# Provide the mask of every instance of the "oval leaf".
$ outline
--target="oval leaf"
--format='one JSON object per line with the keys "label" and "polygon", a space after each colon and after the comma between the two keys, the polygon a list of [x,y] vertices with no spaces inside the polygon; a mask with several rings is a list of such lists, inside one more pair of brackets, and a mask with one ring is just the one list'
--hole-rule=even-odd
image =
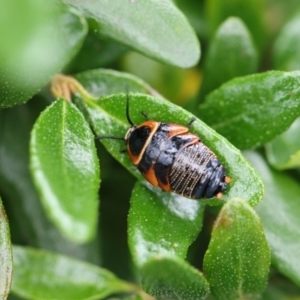
{"label": "oval leaf", "polygon": [[283,27],[274,44],[273,55],[273,66],[277,69],[288,71],[299,70],[300,68],[300,55],[299,51],[300,43],[300,34],[299,30],[300,24],[300,13],[299,13]]}
{"label": "oval leaf", "polygon": [[28,248],[14,246],[13,250],[14,258],[14,269],[12,291],[19,296],[29,299],[57,300],[76,299],[80,300],[89,299],[103,299],[112,293],[128,292],[136,290],[135,286],[120,280],[113,274],[106,270],[87,263],[54,253]]}
{"label": "oval leaf", "polygon": [[263,201],[256,209],[262,221],[268,242],[270,246],[272,258],[272,263],[280,272],[300,286],[300,255],[298,249],[300,249],[300,221],[299,217],[300,213],[300,204],[299,200],[300,190],[299,183],[291,178],[286,174],[270,169],[261,156],[254,152],[245,152],[246,156],[256,168],[261,175],[266,188],[266,193]]}
{"label": "oval leaf", "polygon": [[0,18],[0,38],[1,42],[0,55],[0,108],[11,106],[25,102],[40,90],[45,85],[53,75],[60,71],[72,58],[79,50],[87,33],[87,25],[84,19],[63,7],[54,1],[50,1],[43,3],[38,0],[32,0],[26,1],[18,0],[0,1],[0,10],[3,17]]}
{"label": "oval leaf", "polygon": [[95,70],[90,70],[80,73],[76,74],[75,77],[94,98],[98,98],[112,94],[129,91],[133,92],[137,92],[153,94],[158,95],[158,93],[142,80],[128,73],[121,72],[113,70],[103,69],[97,69]]}
{"label": "oval leaf", "polygon": [[198,62],[200,55],[200,49],[198,40],[193,30],[184,16],[175,6],[171,1],[147,0],[149,1],[125,1],[121,0],[107,1],[95,1],[91,0],[81,1],[62,0],[63,2],[74,6],[83,13],[86,17],[91,19],[96,33],[103,37],[108,37],[155,59],[181,67],[190,67],[194,65]]}
{"label": "oval leaf", "polygon": [[43,112],[36,122],[33,129],[30,142],[31,162],[31,170],[35,184],[39,192],[47,213],[52,220],[65,236],[76,242],[85,242],[93,237],[95,232],[97,219],[98,201],[97,195],[99,184],[99,167],[92,133],[82,114],[77,110],[75,106],[66,100],[60,99],[55,102]]}
{"label": "oval leaf", "polygon": [[[130,248],[134,261],[140,270],[141,280],[142,285],[146,292],[154,296],[175,299],[202,299],[208,292],[208,285],[201,273],[190,266],[181,258],[185,257],[189,246],[196,238],[202,226],[204,206],[201,202],[190,200],[172,193],[165,193],[148,185],[137,183],[132,193],[130,210],[128,220],[128,235]],[[177,274],[180,276],[173,276]]]}
{"label": "oval leaf", "polygon": [[141,284],[146,292],[160,299],[205,299],[209,291],[209,285],[201,273],[182,260],[168,257],[160,257],[158,254],[156,257],[146,263],[141,269],[141,277],[142,275]]}
{"label": "oval leaf", "polygon": [[258,56],[249,32],[243,22],[238,18],[230,17],[223,23],[222,23],[210,45],[205,61],[203,81],[200,92],[200,97],[202,98],[207,94],[218,87],[225,82],[235,77],[246,75],[253,73],[257,70],[258,64]]}
{"label": "oval leaf", "polygon": [[201,202],[188,199],[172,193],[165,193],[147,184],[147,186],[137,182],[132,194],[130,209],[128,220],[128,236],[130,249],[134,260],[137,265],[141,266],[147,262],[151,257],[158,255],[179,256],[177,257],[185,258],[189,246],[196,238],[202,227],[204,206]]}
{"label": "oval leaf", "polygon": [[2,204],[1,197],[0,199],[0,279],[1,277],[0,284],[0,299],[7,299],[10,289],[12,278],[12,264],[13,266],[12,257],[12,252],[10,236],[8,220],[7,219],[4,208]]}
{"label": "oval leaf", "polygon": [[297,118],[290,128],[285,132],[270,142],[266,146],[266,152],[268,160],[271,165],[277,169],[287,169],[300,167],[300,141],[299,137],[300,127],[300,118]]}
{"label": "oval leaf", "polygon": [[[233,179],[224,195],[223,199],[226,200],[233,197],[242,197],[252,205],[256,205],[262,197],[263,193],[263,186],[259,178],[254,170],[248,163],[237,149],[225,140],[225,139],[199,120],[195,120],[190,131],[199,135],[205,144],[218,156],[220,160],[226,167],[228,171],[228,175]],[[117,94],[102,98],[96,101],[88,100],[86,102],[91,122],[98,136],[102,136],[107,135],[124,137],[129,125],[126,119],[126,95],[122,94]],[[141,94],[130,94],[130,116],[134,123],[139,124],[145,120],[141,113],[142,110],[146,112],[149,117],[154,120],[176,123],[186,125],[194,116],[183,109],[165,100]],[[142,178],[138,171],[130,162],[128,155],[119,152],[125,148],[124,143],[113,140],[101,140],[110,153],[138,178]],[[213,200],[203,200],[210,204],[220,204],[220,200]]]}
{"label": "oval leaf", "polygon": [[75,257],[95,263],[99,263],[100,253],[99,247],[100,245],[98,238],[95,239],[90,243],[82,245],[75,244],[63,237],[46,215],[41,203],[39,196],[33,184],[29,169],[29,146],[30,132],[40,112],[50,103],[43,98],[39,97],[35,97],[23,105],[16,106],[10,109],[0,110],[0,117],[1,122],[0,131],[0,189],[5,195],[6,200],[5,204],[10,214],[9,216],[14,227],[14,239],[36,247],[59,252],[69,254]]}
{"label": "oval leaf", "polygon": [[238,199],[232,199],[224,205],[214,225],[212,236],[209,246],[204,259],[204,272],[209,282],[214,299],[260,299],[261,294],[266,286],[268,277],[270,262],[270,252],[259,217],[245,201]]}
{"label": "oval leaf", "polygon": [[265,34],[265,30],[264,21],[262,17],[264,10],[264,6],[263,2],[255,0],[250,0],[246,1],[240,0],[236,0],[228,2],[221,0],[211,0],[206,2],[206,8],[208,24],[208,27],[211,34],[214,34],[217,29],[222,22],[229,17],[233,16],[240,17],[247,26],[252,34],[254,40],[256,45],[260,48],[262,48],[266,41]]}
{"label": "oval leaf", "polygon": [[223,85],[218,89],[208,95],[205,101],[200,107],[200,113],[201,119],[224,136],[236,146],[241,149],[247,149],[257,147],[271,140],[277,135],[285,131],[300,114],[300,72],[289,72],[272,71],[264,73],[246,76],[241,78],[234,79]]}

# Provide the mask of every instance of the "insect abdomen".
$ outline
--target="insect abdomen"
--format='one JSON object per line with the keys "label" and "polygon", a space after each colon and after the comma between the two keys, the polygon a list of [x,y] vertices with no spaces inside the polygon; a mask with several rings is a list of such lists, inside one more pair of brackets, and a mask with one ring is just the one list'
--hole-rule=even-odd
{"label": "insect abdomen", "polygon": [[226,173],[225,168],[221,164],[213,152],[200,141],[198,142],[187,146],[183,146],[177,154],[173,163],[169,177],[171,188],[173,191],[184,196],[197,199],[202,198],[210,198],[225,190],[227,185],[224,181]]}

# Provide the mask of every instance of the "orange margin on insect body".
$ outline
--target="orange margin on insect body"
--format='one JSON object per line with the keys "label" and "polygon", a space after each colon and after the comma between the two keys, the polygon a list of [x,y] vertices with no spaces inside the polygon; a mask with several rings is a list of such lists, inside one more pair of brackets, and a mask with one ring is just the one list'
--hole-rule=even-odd
{"label": "orange margin on insect body", "polygon": [[[232,178],[228,176],[226,176],[225,179],[225,181],[227,184],[231,182],[232,180]],[[220,191],[216,196],[217,199],[220,200],[221,200],[221,199],[223,195]]]}

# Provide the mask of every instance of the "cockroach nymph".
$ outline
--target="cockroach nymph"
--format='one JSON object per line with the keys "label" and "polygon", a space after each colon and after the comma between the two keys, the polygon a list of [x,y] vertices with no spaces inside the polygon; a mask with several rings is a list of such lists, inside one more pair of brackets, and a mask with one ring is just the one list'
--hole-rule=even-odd
{"label": "cockroach nymph", "polygon": [[126,116],[128,121],[131,126],[124,137],[104,136],[98,138],[111,138],[124,140],[130,160],[138,169],[147,181],[156,187],[160,187],[164,191],[172,191],[180,195],[193,199],[210,198],[215,197],[221,200],[222,194],[227,188],[227,184],[231,181],[230,177],[226,176],[226,169],[221,163],[217,157],[201,140],[198,136],[189,132],[189,128],[195,120],[194,118],[185,126],[173,123],[160,122],[152,120],[148,120],[146,114],[142,112],[147,120],[139,125],[136,125],[131,121],[129,113],[129,98],[127,94]]}

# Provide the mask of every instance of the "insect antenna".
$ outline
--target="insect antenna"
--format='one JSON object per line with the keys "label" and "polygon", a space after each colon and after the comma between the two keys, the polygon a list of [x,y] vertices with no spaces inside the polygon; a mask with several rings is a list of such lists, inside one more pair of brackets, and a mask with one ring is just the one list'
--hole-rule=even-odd
{"label": "insect antenna", "polygon": [[149,121],[149,118],[147,114],[143,111],[141,113],[147,121],[148,119]]}
{"label": "insect antenna", "polygon": [[127,91],[126,97],[127,101],[126,110],[126,115],[128,122],[131,126],[134,126],[134,124],[131,120],[129,114],[129,96]]}
{"label": "insect antenna", "polygon": [[187,125],[187,126],[189,129],[192,125],[195,120],[196,122],[196,118],[194,117],[193,116]]}

